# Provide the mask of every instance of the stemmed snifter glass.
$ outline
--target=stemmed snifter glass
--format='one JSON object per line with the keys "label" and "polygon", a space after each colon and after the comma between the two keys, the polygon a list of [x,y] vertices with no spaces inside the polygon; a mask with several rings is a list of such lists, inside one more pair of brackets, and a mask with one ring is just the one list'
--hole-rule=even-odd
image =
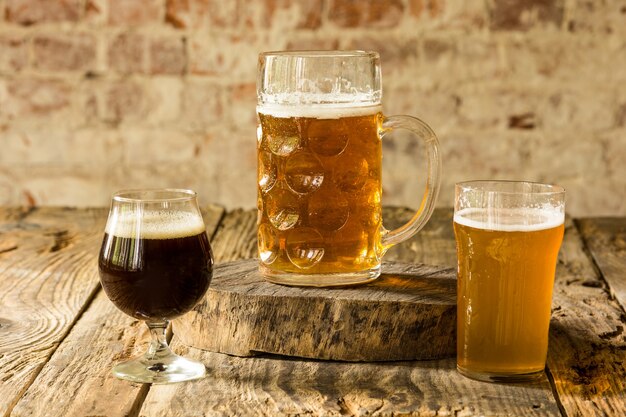
{"label": "stemmed snifter glass", "polygon": [[175,355],[169,348],[166,339],[166,329],[170,320],[192,309],[201,299],[208,288],[212,275],[213,264],[212,253],[202,216],[198,206],[195,192],[181,189],[124,190],[114,194],[99,257],[99,270],[101,284],[109,299],[124,313],[139,320],[144,320],[149,328],[152,340],[146,353],[139,357],[116,365],[112,371],[115,376],[135,382],[150,383],[168,383],[196,379],[205,376],[204,364]]}

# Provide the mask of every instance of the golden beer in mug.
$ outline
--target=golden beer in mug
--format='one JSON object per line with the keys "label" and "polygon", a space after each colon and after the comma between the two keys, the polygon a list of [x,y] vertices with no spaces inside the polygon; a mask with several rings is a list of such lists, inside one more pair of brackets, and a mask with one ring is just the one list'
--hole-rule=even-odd
{"label": "golden beer in mug", "polygon": [[[439,185],[440,164],[435,134],[422,122],[408,116],[395,116],[387,118],[382,115],[379,60],[377,53],[349,51],[265,53],[260,56],[257,111],[259,119],[257,155],[258,159],[258,246],[261,273],[270,281],[290,285],[319,286],[347,285],[370,281],[380,274],[381,257],[389,247],[412,236],[423,226],[431,215]],[[425,141],[429,159],[428,186],[418,212],[408,225],[396,231],[388,232],[382,226],[381,184],[382,162],[382,135],[396,128],[405,128],[413,131]]]}
{"label": "golden beer in mug", "polygon": [[564,191],[559,187],[523,182],[477,181],[457,184],[454,224],[458,260],[457,307],[457,367],[462,374],[477,379],[491,381],[510,381],[531,379],[540,375],[544,368],[547,354],[551,299],[558,253],[564,233]]}

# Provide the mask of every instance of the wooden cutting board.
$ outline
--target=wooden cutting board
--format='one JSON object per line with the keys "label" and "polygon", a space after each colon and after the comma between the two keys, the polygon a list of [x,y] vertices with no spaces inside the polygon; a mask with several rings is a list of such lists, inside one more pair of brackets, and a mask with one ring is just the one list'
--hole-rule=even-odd
{"label": "wooden cutting board", "polygon": [[431,359],[448,357],[454,354],[456,341],[456,278],[454,269],[434,266],[396,263],[383,263],[383,274],[374,282],[360,286],[327,289],[282,286],[266,282],[257,270],[258,260],[248,259],[219,265],[215,268],[212,283],[204,299],[192,311],[173,322],[173,332],[183,343],[197,348],[239,356],[252,356],[262,353],[268,353],[308,358],[350,361],[385,361]]}

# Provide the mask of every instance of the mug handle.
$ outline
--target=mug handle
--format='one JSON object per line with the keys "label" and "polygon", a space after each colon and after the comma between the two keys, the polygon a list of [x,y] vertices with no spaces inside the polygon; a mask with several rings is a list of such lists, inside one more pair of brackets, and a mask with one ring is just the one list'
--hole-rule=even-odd
{"label": "mug handle", "polygon": [[432,215],[440,186],[441,174],[441,159],[438,140],[432,129],[425,123],[419,119],[411,116],[401,115],[383,117],[382,129],[380,135],[382,139],[386,134],[398,129],[405,129],[411,131],[425,143],[428,158],[427,180],[425,190],[419,208],[409,222],[394,230],[383,232],[382,241],[383,251],[387,250],[391,247],[410,238],[422,229]]}

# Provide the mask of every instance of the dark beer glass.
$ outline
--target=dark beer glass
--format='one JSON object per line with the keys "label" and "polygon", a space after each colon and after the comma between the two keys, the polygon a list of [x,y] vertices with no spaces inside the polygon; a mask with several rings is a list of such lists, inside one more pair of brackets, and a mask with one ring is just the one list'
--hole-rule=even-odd
{"label": "dark beer glass", "polygon": [[169,189],[124,191],[116,193],[113,197],[99,258],[99,270],[102,287],[113,304],[126,314],[140,320],[144,320],[149,327],[152,339],[147,352],[141,356],[115,366],[112,371],[115,376],[135,382],[150,383],[169,383],[202,378],[205,374],[205,368],[203,364],[174,355],[168,347],[165,334],[169,321],[192,309],[203,297],[211,281],[213,265],[212,252],[198,205],[195,192],[189,190]]}

